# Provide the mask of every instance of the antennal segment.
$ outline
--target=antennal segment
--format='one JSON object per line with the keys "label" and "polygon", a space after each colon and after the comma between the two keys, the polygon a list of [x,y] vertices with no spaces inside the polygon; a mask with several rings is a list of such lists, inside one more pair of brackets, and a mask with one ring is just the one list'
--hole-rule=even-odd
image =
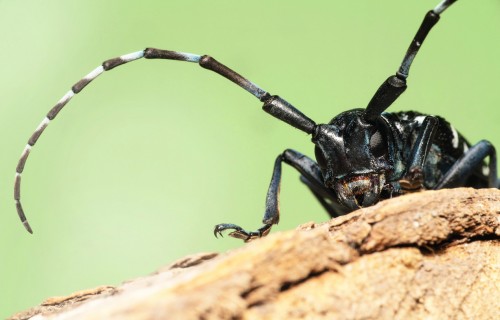
{"label": "antennal segment", "polygon": [[367,106],[365,113],[365,119],[368,121],[374,120],[394,102],[407,88],[406,80],[409,75],[409,69],[423,42],[432,28],[440,19],[440,14],[446,10],[450,5],[458,0],[443,0],[432,10],[427,13],[407,51],[398,71],[397,71],[396,75],[390,76],[379,88]]}
{"label": "antennal segment", "polygon": [[47,114],[33,133],[23,151],[17,165],[16,170],[14,188],[14,196],[16,208],[19,217],[25,228],[28,232],[33,233],[33,230],[28,222],[21,204],[21,176],[28,157],[32,148],[48,125],[53,120],[69,101],[87,85],[105,71],[113,68],[119,65],[142,58],[144,55],[144,51],[140,51],[128,54],[106,61],[100,66],[96,68],[75,84],[56,104]]}
{"label": "antennal segment", "polygon": [[236,84],[251,94],[264,103],[264,110],[279,119],[311,135],[315,126],[314,122],[290,104],[283,99],[277,96],[273,96],[255,84],[228,67],[209,56],[203,55],[151,48],[147,48],[144,50],[135,52],[107,60],[88,74],[75,84],[56,104],[47,114],[30,138],[22,153],[17,165],[16,170],[14,192],[14,196],[17,212],[24,226],[28,232],[33,233],[32,229],[27,221],[26,217],[21,204],[21,176],[27,160],[32,148],[48,125],[74,96],[80,92],[92,81],[103,73],[116,67],[142,58],[149,59],[153,59],[176,60],[195,63],[222,76]]}

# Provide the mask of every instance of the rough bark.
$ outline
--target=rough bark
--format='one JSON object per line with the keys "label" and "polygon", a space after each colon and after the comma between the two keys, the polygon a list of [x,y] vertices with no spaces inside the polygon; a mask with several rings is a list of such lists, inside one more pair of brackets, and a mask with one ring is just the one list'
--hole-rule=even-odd
{"label": "rough bark", "polygon": [[392,199],[321,224],[308,223],[295,230],[271,235],[224,254],[201,254],[189,257],[146,277],[133,280],[118,287],[104,287],[78,292],[68,297],[52,298],[25,312],[15,315],[10,319],[27,319],[38,314],[38,319],[327,319],[497,319],[500,314],[499,272],[500,248],[500,190],[453,189],[418,193]]}

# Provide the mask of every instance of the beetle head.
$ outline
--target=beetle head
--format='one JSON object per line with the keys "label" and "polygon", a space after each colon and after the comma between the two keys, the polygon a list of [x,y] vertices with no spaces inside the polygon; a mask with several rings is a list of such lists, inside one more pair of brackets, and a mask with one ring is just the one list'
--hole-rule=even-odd
{"label": "beetle head", "polygon": [[354,109],[340,114],[334,118],[327,124],[317,125],[312,141],[316,144],[315,151],[316,159],[321,169],[326,186],[334,190],[338,198],[339,203],[352,210],[372,205],[378,202],[381,193],[385,185],[387,175],[393,171],[393,162],[390,155],[392,140],[386,123],[382,117],[368,121],[364,118],[365,113],[363,109]]}

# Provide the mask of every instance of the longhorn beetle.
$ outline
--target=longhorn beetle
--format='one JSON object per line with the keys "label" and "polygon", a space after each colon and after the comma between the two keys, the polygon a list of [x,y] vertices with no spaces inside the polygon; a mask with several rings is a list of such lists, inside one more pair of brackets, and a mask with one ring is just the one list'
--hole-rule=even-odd
{"label": "longhorn beetle", "polygon": [[235,224],[220,224],[215,226],[214,233],[216,237],[226,230],[231,230],[230,236],[247,241],[267,235],[273,225],[279,222],[278,202],[282,162],[289,164],[301,173],[301,179],[332,217],[342,215],[359,208],[373,205],[381,200],[420,190],[448,188],[463,186],[478,188],[489,187],[499,187],[496,170],[496,153],[494,147],[485,139],[472,146],[444,118],[413,112],[388,113],[384,111],[405,91],[410,67],[428,33],[439,20],[441,14],[457,0],[443,0],[426,14],[395,75],[389,76],[378,89],[365,109],[355,109],[343,112],[326,124],[317,124],[281,97],[269,93],[210,56],[150,48],[107,60],[75,84],[47,114],[30,138],[20,157],[16,170],[14,193],[17,212],[26,229],[32,233],[21,204],[21,175],[31,149],[45,129],[72,97],[102,73],[116,67],[141,58],[175,60],[197,63],[202,67],[218,74],[237,84],[262,102],[264,111],[298,129],[311,135],[315,148],[316,161],[291,149],[287,149],[276,158],[269,188],[267,194],[263,226],[256,231],[247,231]]}

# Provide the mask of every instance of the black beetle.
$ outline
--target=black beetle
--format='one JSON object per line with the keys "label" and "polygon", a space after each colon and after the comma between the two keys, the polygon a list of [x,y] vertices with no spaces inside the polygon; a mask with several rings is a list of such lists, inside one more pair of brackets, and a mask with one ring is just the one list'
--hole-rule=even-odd
{"label": "black beetle", "polygon": [[[285,100],[262,89],[237,73],[209,56],[149,48],[108,60],[74,85],[49,112],[30,138],[21,156],[16,171],[14,194],[18,214],[27,230],[32,232],[22,209],[20,198],[21,174],[31,149],[47,126],[57,115],[70,99],[103,72],[140,58],[176,60],[198,63],[202,67],[220,74],[249,92],[261,101],[266,112],[300,130],[312,135],[317,162],[291,149],[287,149],[277,157],[266,201],[266,209],[263,220],[264,225],[256,231],[246,231],[235,224],[218,224],[213,231],[216,236],[225,230],[233,230],[229,235],[247,241],[268,234],[272,226],[279,221],[278,199],[282,162],[289,164],[301,172],[301,180],[306,184],[332,217],[345,214],[355,209],[372,205],[381,200],[420,190],[467,186],[478,188],[487,187],[498,187],[495,148],[488,142],[483,140],[472,146],[443,118],[412,112],[388,113],[384,112],[405,90],[410,67],[428,33],[437,22],[441,15],[456,0],[443,0],[432,10],[427,13],[404,58],[397,73],[384,81],[365,109],[356,109],[344,112],[334,118],[327,124],[317,124]],[[489,163],[484,162],[489,156]]]}

